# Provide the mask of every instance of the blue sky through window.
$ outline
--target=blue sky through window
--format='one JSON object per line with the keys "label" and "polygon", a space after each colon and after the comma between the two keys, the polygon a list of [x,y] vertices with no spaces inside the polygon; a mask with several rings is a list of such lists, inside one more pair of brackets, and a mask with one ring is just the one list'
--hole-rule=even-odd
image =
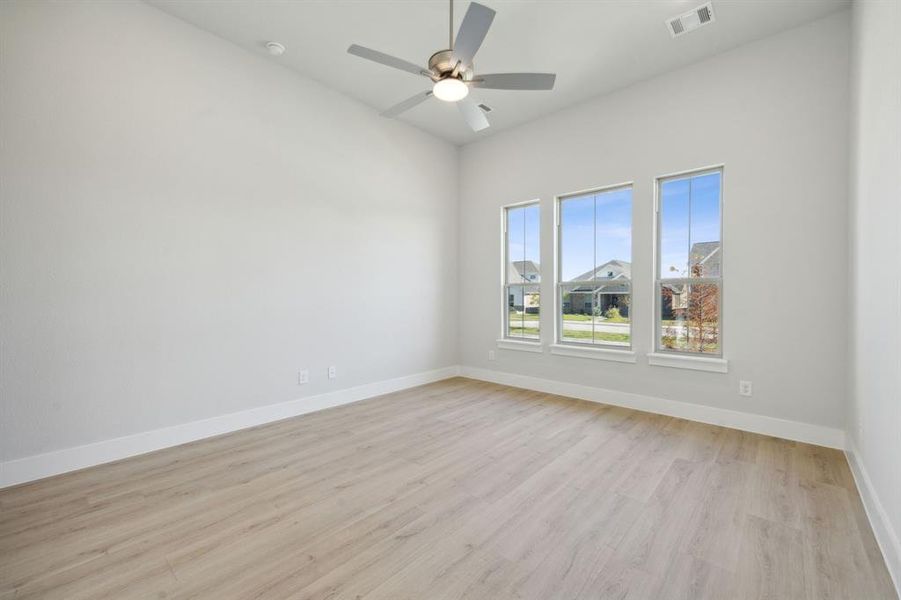
{"label": "blue sky through window", "polygon": [[[540,211],[538,203],[522,207],[515,207],[507,209],[507,260],[511,263],[523,261],[532,261],[540,268]],[[522,283],[524,280],[515,280],[511,271],[509,283]]]}
{"label": "blue sky through window", "polygon": [[666,181],[661,184],[660,195],[660,278],[689,277],[689,255],[691,247],[700,242],[720,242],[720,204],[721,172],[715,172],[702,175]]}
{"label": "blue sky through window", "polygon": [[561,230],[561,276],[563,281],[571,280],[587,273],[611,260],[631,261],[632,188],[620,188],[613,190],[564,199],[560,206]]}
{"label": "blue sky through window", "polygon": [[[583,275],[611,260],[631,261],[632,188],[618,189],[564,199],[560,205],[561,228],[561,275],[564,282]],[[689,277],[689,256],[691,247],[696,243],[720,241],[720,203],[721,173],[717,172],[666,181],[661,184],[660,195],[660,278]],[[540,267],[540,212],[538,204],[507,209],[507,255],[509,261],[532,261]]]}

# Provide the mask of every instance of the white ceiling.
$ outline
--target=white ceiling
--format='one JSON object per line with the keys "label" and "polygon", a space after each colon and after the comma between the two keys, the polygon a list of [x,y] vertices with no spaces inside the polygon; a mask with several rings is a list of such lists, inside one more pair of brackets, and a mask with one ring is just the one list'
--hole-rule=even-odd
{"label": "white ceiling", "polygon": [[[468,129],[455,107],[432,98],[399,118],[454,143],[463,144],[613,90],[846,8],[849,0],[713,0],[716,23],[672,40],[663,21],[702,4],[704,0],[479,0],[498,12],[492,27],[475,60],[476,73],[530,71],[558,73],[554,91],[525,92],[521,91],[473,90],[473,97],[495,109],[489,115],[492,127],[477,134]],[[429,80],[348,55],[345,49],[354,42],[425,66],[431,53],[448,46],[448,2],[444,0],[339,0],[321,1],[251,0],[147,0],[150,4],[257,53],[266,55],[264,42],[275,39],[288,47],[284,56],[270,58],[380,111],[431,86]],[[457,1],[455,11],[455,31],[469,2]]]}

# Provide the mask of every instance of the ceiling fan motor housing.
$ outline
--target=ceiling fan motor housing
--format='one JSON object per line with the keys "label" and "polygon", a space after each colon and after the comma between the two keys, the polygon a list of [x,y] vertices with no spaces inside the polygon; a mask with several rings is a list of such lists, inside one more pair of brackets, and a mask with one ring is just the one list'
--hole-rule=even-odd
{"label": "ceiling fan motor housing", "polygon": [[[429,70],[436,74],[439,78],[445,78],[453,73],[456,63],[453,59],[453,51],[448,49],[437,52],[431,56],[428,62]],[[466,70],[460,72],[460,78],[467,81],[472,79],[473,70],[473,66],[469,65]]]}
{"label": "ceiling fan motor housing", "polygon": [[418,93],[381,113],[385,117],[393,118],[431,98],[456,103],[465,120],[473,131],[480,131],[490,126],[485,116],[488,109],[467,97],[471,87],[500,90],[553,90],[555,75],[551,73],[499,73],[474,75],[473,59],[481,46],[496,14],[494,10],[475,1],[471,1],[454,37],[453,0],[449,0],[450,6],[448,25],[448,49],[440,50],[430,57],[427,70],[415,63],[355,44],[348,47],[348,53],[382,65],[430,79],[433,85],[431,90]]}

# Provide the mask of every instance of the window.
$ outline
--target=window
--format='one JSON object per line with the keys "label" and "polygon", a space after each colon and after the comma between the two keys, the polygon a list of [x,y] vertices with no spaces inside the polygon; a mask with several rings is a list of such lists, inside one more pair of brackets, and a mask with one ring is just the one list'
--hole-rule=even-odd
{"label": "window", "polygon": [[504,208],[505,267],[504,272],[504,284],[507,303],[504,319],[504,337],[517,339],[536,340],[540,339],[540,223],[539,204],[535,202]]}
{"label": "window", "polygon": [[559,261],[557,289],[558,299],[558,343],[596,345],[625,349],[631,348],[631,245],[632,223],[632,187],[626,185],[563,198],[559,202]]}
{"label": "window", "polygon": [[658,179],[656,283],[655,287],[656,311],[656,347],[658,351],[722,356],[722,325],[721,318],[722,296],[722,238],[721,234],[722,168]]}

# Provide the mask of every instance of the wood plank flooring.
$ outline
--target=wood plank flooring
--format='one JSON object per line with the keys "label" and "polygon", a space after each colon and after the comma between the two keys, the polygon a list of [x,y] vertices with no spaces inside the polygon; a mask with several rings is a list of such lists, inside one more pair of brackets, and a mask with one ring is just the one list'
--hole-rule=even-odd
{"label": "wood plank flooring", "polygon": [[514,599],[874,599],[896,597],[841,452],[672,418],[458,378],[0,491],[0,600],[133,598],[176,599]]}

